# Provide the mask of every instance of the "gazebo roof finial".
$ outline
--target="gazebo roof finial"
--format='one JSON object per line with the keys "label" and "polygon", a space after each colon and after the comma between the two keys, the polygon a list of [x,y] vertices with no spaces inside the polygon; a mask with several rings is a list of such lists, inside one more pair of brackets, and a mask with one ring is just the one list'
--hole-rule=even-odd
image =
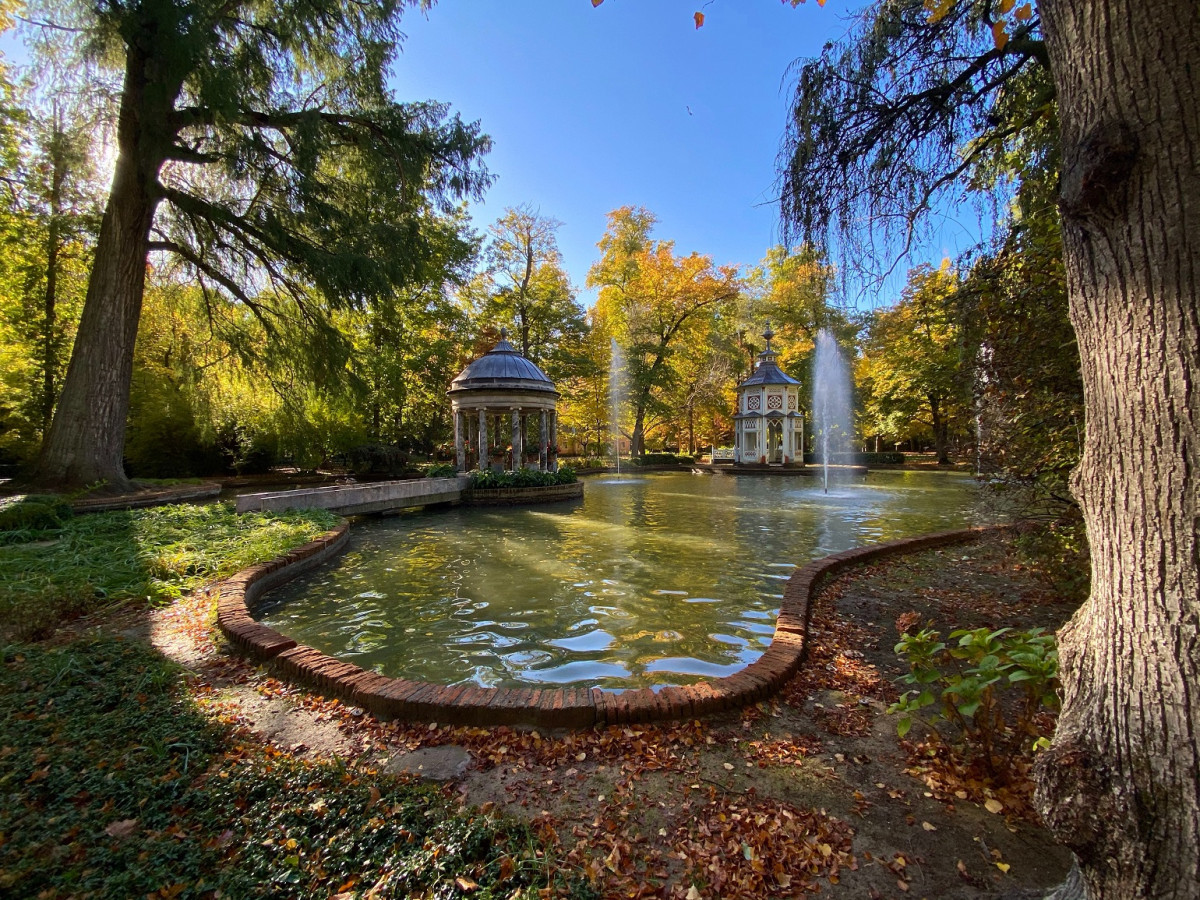
{"label": "gazebo roof finial", "polygon": [[766,341],[766,352],[770,352],[770,342],[774,335],[774,331],[772,329],[769,321],[768,320],[763,336]]}
{"label": "gazebo roof finial", "polygon": [[506,326],[501,326],[500,331],[500,336],[501,340],[506,341],[508,338],[508,330]]}

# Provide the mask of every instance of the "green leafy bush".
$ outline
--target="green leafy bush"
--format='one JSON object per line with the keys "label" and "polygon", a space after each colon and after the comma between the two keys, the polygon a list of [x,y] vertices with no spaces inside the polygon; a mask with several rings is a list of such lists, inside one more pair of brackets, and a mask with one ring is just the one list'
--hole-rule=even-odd
{"label": "green leafy bush", "polygon": [[684,464],[689,464],[694,462],[694,457],[666,452],[648,453],[641,457],[633,457],[630,461],[633,465],[642,466]]}
{"label": "green leafy bush", "polygon": [[440,463],[428,466],[425,470],[426,477],[435,478],[453,477],[457,475],[458,471],[456,465],[449,463]]}
{"label": "green leafy bush", "polygon": [[507,471],[497,472],[489,470],[481,471],[476,470],[471,473],[470,487],[480,489],[494,489],[540,487],[575,483],[577,479],[575,469],[564,465],[556,472],[545,472],[532,469],[523,469],[513,472]]}
{"label": "green leafy bush", "polygon": [[[889,712],[901,714],[897,731],[902,737],[911,729],[916,711],[936,706],[935,716],[959,725],[968,742],[979,745],[990,768],[994,762],[994,751],[1013,731],[1019,736],[1039,736],[1033,719],[1042,708],[1058,708],[1058,658],[1054,636],[1037,627],[1027,631],[976,629],[951,631],[949,638],[958,642],[948,646],[937,631],[927,628],[915,633],[904,633],[894,651],[907,661],[911,671],[899,679],[902,683],[917,686],[889,708]],[[1005,719],[1006,705],[1015,715],[1011,731]],[[1018,694],[1015,704],[1003,702],[1008,691]]]}

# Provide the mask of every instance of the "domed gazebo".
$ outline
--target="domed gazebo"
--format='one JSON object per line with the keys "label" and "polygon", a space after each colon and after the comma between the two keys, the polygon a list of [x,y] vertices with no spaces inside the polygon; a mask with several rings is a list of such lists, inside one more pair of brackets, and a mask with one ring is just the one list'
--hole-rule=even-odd
{"label": "domed gazebo", "polygon": [[775,362],[776,355],[770,343],[774,333],[768,324],[764,333],[767,348],[759,355],[755,370],[737,387],[738,411],[735,417],[735,464],[791,465],[803,459],[803,414],[799,412],[799,382],[783,372]]}
{"label": "domed gazebo", "polygon": [[[477,449],[477,464],[480,471],[491,468],[493,460],[503,466],[507,464],[514,470],[524,467],[526,439],[531,418],[539,422],[537,445],[539,449],[537,468],[543,471],[557,471],[557,425],[556,402],[559,396],[554,384],[537,366],[517,351],[507,340],[507,329],[501,328],[501,339],[490,351],[467,366],[452,382],[448,394],[451,400],[455,427],[456,467],[461,472],[468,470],[468,446],[474,444]],[[511,456],[503,437],[506,419],[511,428]]]}

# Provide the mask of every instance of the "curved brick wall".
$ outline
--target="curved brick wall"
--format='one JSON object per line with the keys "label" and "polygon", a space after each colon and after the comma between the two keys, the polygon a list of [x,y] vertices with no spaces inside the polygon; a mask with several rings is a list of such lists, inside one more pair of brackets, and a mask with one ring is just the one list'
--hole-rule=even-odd
{"label": "curved brick wall", "polygon": [[252,619],[247,606],[261,593],[339,554],[348,539],[349,527],[345,524],[273,561],[246,569],[219,584],[218,624],[232,644],[258,660],[268,663],[280,676],[306,684],[386,718],[480,726],[524,724],[546,728],[574,728],[697,717],[754,703],[775,693],[798,671],[804,656],[810,602],[824,581],[851,566],[900,553],[969,541],[994,528],[975,528],[944,532],[843,551],[813,562],[797,570],[787,582],[772,644],[760,658],[735,675],[687,686],[633,690],[618,694],[595,688],[489,688],[437,685],[386,677],[303,646]]}

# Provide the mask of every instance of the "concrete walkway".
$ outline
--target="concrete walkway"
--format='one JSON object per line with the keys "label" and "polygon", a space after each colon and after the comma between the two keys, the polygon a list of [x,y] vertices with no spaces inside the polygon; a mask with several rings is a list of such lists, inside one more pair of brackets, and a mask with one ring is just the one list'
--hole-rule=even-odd
{"label": "concrete walkway", "polygon": [[345,515],[357,515],[445,503],[458,503],[469,482],[468,475],[446,478],[432,478],[340,485],[241,495],[236,500],[237,513],[253,511],[278,511],[286,509],[315,508],[325,509]]}

